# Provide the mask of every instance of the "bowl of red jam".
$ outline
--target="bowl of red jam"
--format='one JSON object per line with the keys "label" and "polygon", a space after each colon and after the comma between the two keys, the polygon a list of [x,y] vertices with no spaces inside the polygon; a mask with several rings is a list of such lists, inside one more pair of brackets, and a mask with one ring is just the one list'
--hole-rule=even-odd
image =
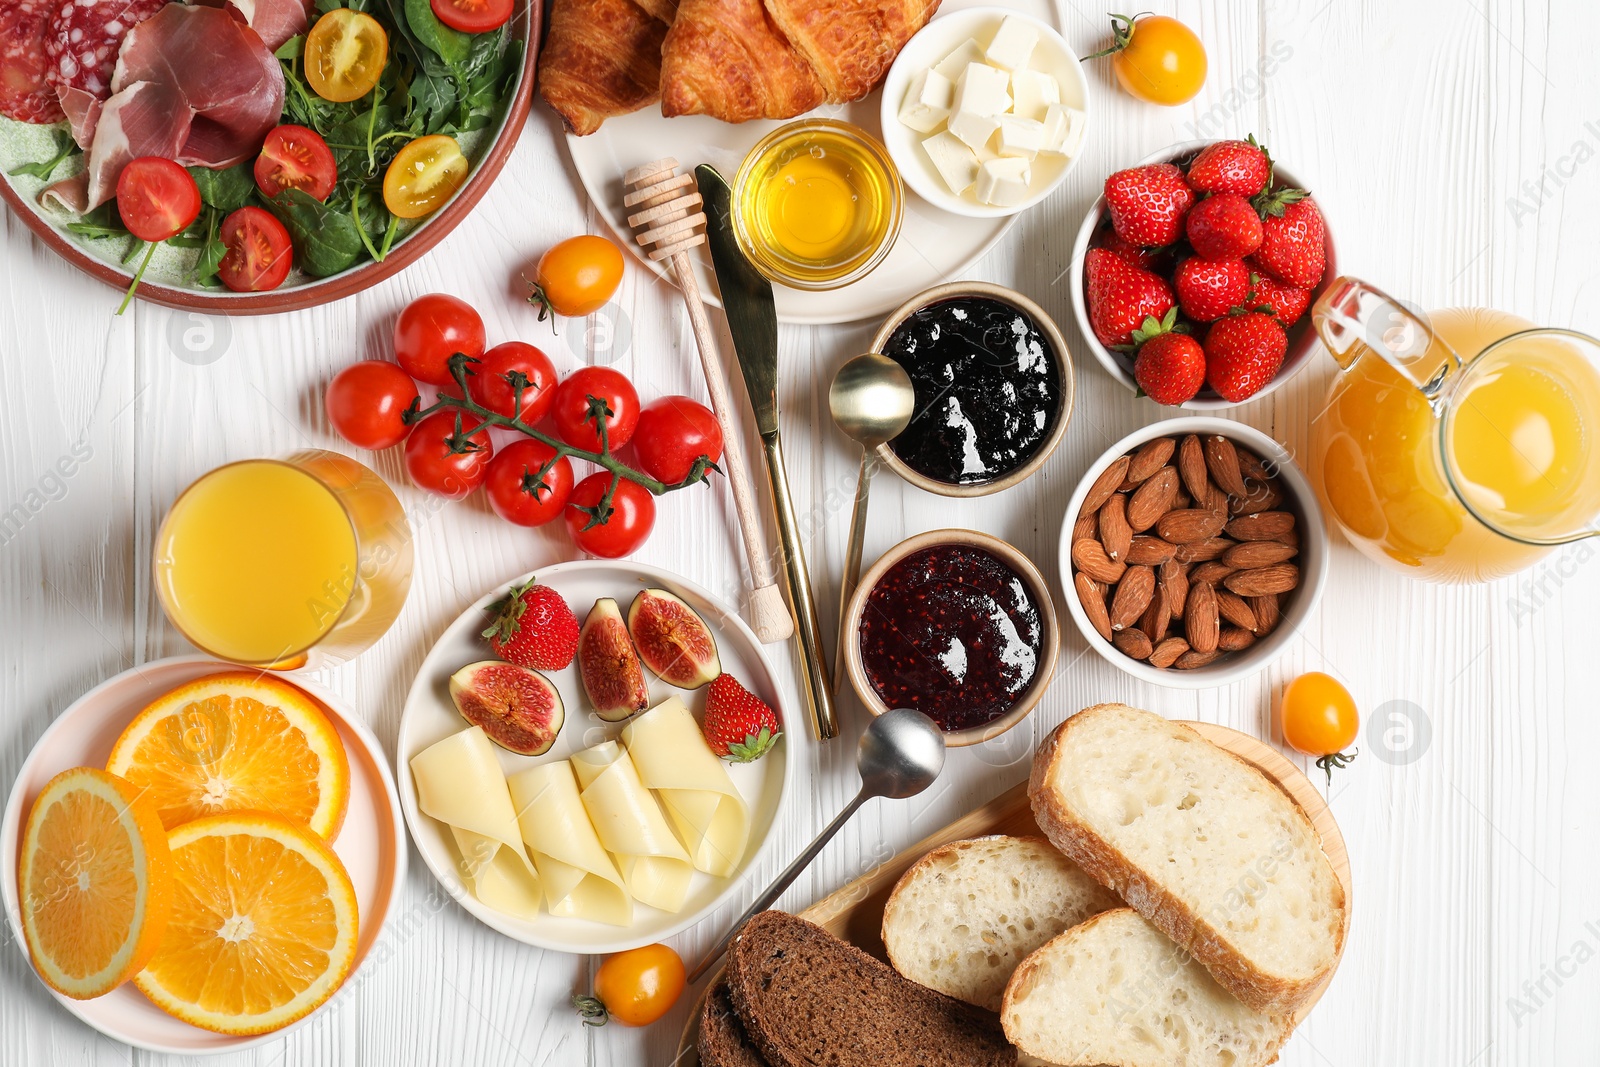
{"label": "bowl of red jam", "polygon": [[952,748],[977,744],[1002,734],[1024,718],[1038,702],[1053,679],[1060,639],[1059,624],[1046,582],[1032,562],[1008,542],[976,531],[948,529],[916,535],[893,547],[866,572],[851,599],[844,622],[843,660],[853,687],[874,716],[899,707],[917,708],[938,723]]}
{"label": "bowl of red jam", "polygon": [[1033,301],[1005,287],[981,282],[960,282],[938,286],[913,297],[889,316],[873,339],[872,350],[895,359],[907,372],[917,393],[913,418],[903,433],[878,448],[879,459],[902,478],[927,491],[956,498],[986,495],[1014,486],[1039,469],[1055,450],[1066,430],[1074,400],[1074,369],[1064,338],[1051,317]]}

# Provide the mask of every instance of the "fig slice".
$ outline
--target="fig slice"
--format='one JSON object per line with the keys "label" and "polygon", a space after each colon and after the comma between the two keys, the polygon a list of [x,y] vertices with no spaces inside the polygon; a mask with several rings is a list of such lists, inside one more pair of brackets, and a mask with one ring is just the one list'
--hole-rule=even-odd
{"label": "fig slice", "polygon": [[449,680],[449,694],[463,718],[482,729],[493,742],[510,751],[525,755],[540,755],[551,749],[564,722],[564,705],[558,690],[549,680],[534,670],[497,660],[471,663],[457,671]]}
{"label": "fig slice", "polygon": [[651,672],[675,687],[691,690],[706,686],[722,671],[715,638],[701,616],[681,598],[665,589],[647,588],[636,595],[630,606],[627,622],[629,632],[640,659]]}
{"label": "fig slice", "polygon": [[597,600],[586,618],[580,634],[577,658],[584,688],[595,711],[605,722],[618,722],[646,709],[649,701],[647,686],[638,655],[616,601],[610,597]]}

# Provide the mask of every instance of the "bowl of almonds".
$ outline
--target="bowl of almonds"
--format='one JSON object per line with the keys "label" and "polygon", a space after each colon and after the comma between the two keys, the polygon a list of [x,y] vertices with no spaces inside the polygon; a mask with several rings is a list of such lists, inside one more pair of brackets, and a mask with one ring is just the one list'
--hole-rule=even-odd
{"label": "bowl of almonds", "polygon": [[1171,688],[1205,688],[1227,684],[1258,671],[1278,655],[1313,612],[1327,575],[1328,548],[1319,508],[1309,483],[1281,444],[1251,427],[1220,418],[1194,417],[1160,421],[1119,440],[1093,464],[1068,503],[1059,559],[1070,613],[1094,651],[1130,675]]}

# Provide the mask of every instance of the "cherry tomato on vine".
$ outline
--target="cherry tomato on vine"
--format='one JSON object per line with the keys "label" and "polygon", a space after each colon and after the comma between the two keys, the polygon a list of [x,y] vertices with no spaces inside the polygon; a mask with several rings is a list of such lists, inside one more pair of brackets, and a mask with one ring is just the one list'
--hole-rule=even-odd
{"label": "cherry tomato on vine", "polygon": [[1291,747],[1304,754],[1319,757],[1316,764],[1327,772],[1330,783],[1332,769],[1343,766],[1355,758],[1356,750],[1344,751],[1356,741],[1359,729],[1359,716],[1354,700],[1342,684],[1324,672],[1310,672],[1295,678],[1285,689],[1280,704],[1280,720],[1285,740]]}
{"label": "cherry tomato on vine", "polygon": [[383,200],[390,213],[402,219],[415,219],[429,214],[444,204],[465,183],[470,167],[457,142],[448,135],[434,134],[416,138],[402,147],[386,170],[383,185]]}
{"label": "cherry tomato on vine", "polygon": [[337,167],[332,151],[320,135],[305,126],[286,124],[275,127],[268,133],[253,167],[254,178],[259,189],[268,198],[276,197],[284,188],[299,188],[317,201],[325,201],[334,189],[337,179]]}
{"label": "cherry tomato on vine", "polygon": [[116,183],[116,200],[118,213],[126,229],[140,240],[153,243],[164,241],[182,232],[197,218],[201,209],[201,197],[195,181],[183,167],[169,159],[153,156],[136,158],[125,165]]}
{"label": "cherry tomato on vine", "polygon": [[382,25],[369,14],[338,7],[325,13],[311,29],[306,38],[303,63],[306,80],[317,95],[332,102],[347,102],[356,100],[370,92],[378,81],[387,62],[388,36]]}
{"label": "cherry tomato on vine", "polygon": [[521,372],[529,383],[523,390],[520,409],[520,419],[530,426],[539,422],[549,410],[554,401],[558,377],[551,359],[540,348],[518,341],[510,341],[494,346],[482,355],[479,363],[469,366],[468,391],[470,398],[480,405],[506,417],[515,417],[516,390],[505,377],[512,372]]}
{"label": "cherry tomato on vine", "polygon": [[612,451],[618,450],[633,437],[640,414],[639,397],[632,383],[618,371],[603,367],[585,367],[568,376],[556,389],[552,411],[558,434],[562,440],[573,447],[595,452],[601,449],[595,422],[590,418],[590,397],[602,401],[612,414],[607,420],[608,443]]}
{"label": "cherry tomato on vine", "polygon": [[325,407],[334,429],[346,440],[357,447],[378,450],[389,448],[406,439],[411,429],[401,417],[419,395],[414,380],[395,364],[384,360],[364,360],[346,367],[331,380],[325,396]]}
{"label": "cherry tomato on vine", "polygon": [[1113,72],[1125,91],[1139,99],[1156,104],[1171,106],[1184,103],[1196,96],[1204,85],[1207,71],[1207,53],[1197,35],[1186,24],[1168,16],[1146,14],[1141,16],[1112,15],[1114,45],[1095,56],[1111,55]]}
{"label": "cherry tomato on vine", "polygon": [[560,242],[544,253],[537,265],[529,302],[538,307],[541,321],[549,314],[571,317],[587,316],[603,307],[617,291],[623,273],[624,263],[622,253],[612,241],[594,235],[580,235]]}
{"label": "cherry tomato on vine", "polygon": [[454,384],[448,365],[449,357],[458,352],[476,359],[484,354],[486,341],[483,320],[472,307],[458,297],[435,293],[419,297],[404,308],[397,319],[394,335],[395,356],[400,366],[415,379],[434,385],[445,386]]}
{"label": "cherry tomato on vine", "polygon": [[609,1017],[627,1026],[643,1026],[660,1019],[680,997],[686,985],[684,964],[677,953],[665,945],[653,944],[607,957],[595,975],[595,996],[577,996],[574,1001],[586,1025],[604,1025]]}
{"label": "cherry tomato on vine", "polygon": [[652,531],[656,514],[655,498],[647,489],[626,478],[620,480],[611,501],[612,512],[604,523],[590,526],[591,515],[577,508],[598,506],[613,477],[610,472],[602,470],[584,479],[572,491],[565,513],[568,529],[579,548],[595,556],[606,558],[619,558],[629,555],[643,545]]}
{"label": "cherry tomato on vine", "polygon": [[463,432],[458,435],[456,429],[457,411],[441,410],[424,419],[414,427],[406,441],[404,458],[408,476],[417,487],[452,500],[463,499],[484,482],[494,452],[486,429],[473,425],[469,418],[463,415]]}
{"label": "cherry tomato on vine", "polygon": [[658,480],[671,484],[681,482],[690,472],[696,459],[704,454],[714,463],[721,458],[724,443],[721,428],[714,413],[707,407],[687,396],[665,396],[644,407],[639,416],[632,440],[640,468]]}
{"label": "cherry tomato on vine", "polygon": [[496,29],[509,20],[513,10],[513,0],[431,0],[431,7],[437,18],[448,26],[464,33],[482,33]]}
{"label": "cherry tomato on vine", "polygon": [[543,478],[544,488],[539,488],[538,476],[544,466],[555,454],[555,450],[541,441],[524,438],[502,448],[493,457],[486,472],[485,491],[492,509],[504,520],[520,526],[535,527],[546,524],[561,515],[572,493],[574,476],[570,461],[562,456]]}
{"label": "cherry tomato on vine", "polygon": [[255,292],[276,289],[287,277],[293,263],[293,250],[290,235],[281,221],[262,208],[246,205],[229,214],[219,229],[219,238],[227,250],[218,265],[218,276],[225,286],[234,292]]}

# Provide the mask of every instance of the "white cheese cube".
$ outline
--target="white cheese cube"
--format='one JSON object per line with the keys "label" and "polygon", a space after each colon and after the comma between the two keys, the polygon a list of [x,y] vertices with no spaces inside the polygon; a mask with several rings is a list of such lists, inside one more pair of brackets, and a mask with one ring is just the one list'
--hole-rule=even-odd
{"label": "white cheese cube", "polygon": [[1030,163],[1027,159],[1008,157],[987,161],[979,169],[976,182],[976,196],[981,203],[1004,207],[1013,207],[1022,203],[1028,198],[1030,190]]}
{"label": "white cheese cube", "polygon": [[984,59],[983,49],[975,39],[968,38],[965,42],[937,63],[932,68],[953,84],[959,79],[970,63],[982,63]]}
{"label": "white cheese cube", "polygon": [[948,132],[942,132],[922,141],[922,146],[947,185],[955,195],[960,196],[975,183],[979,170],[979,161],[968,146]]}
{"label": "white cheese cube", "polygon": [[1023,69],[1013,72],[1011,84],[1013,100],[1013,114],[1023,118],[1043,121],[1048,105],[1061,102],[1060,85],[1054,77],[1046,73],[1029,69]]}
{"label": "white cheese cube", "polygon": [[1086,133],[1087,117],[1082,110],[1059,104],[1047,105],[1046,115],[1043,121],[1044,134],[1039,151],[1069,157],[1077,155],[1081,150]]}
{"label": "white cheese cube", "polygon": [[954,84],[935,70],[930,69],[920,72],[909,87],[898,116],[901,123],[909,128],[922,133],[930,133],[949,118],[954,95]]}
{"label": "white cheese cube", "polygon": [[985,153],[993,154],[989,149],[989,143],[995,132],[999,128],[1000,116],[978,114],[968,111],[956,111],[950,117],[948,123],[948,131],[962,142],[971,150],[981,156]]}
{"label": "white cheese cube", "polygon": [[952,107],[953,112],[966,112],[983,116],[992,116],[1009,112],[1012,103],[1009,88],[1010,80],[1006,73],[983,63],[969,63],[956,84]]}
{"label": "white cheese cube", "polygon": [[1017,157],[1032,160],[1044,144],[1045,127],[1042,122],[1012,115],[1000,116],[996,146],[999,157]]}
{"label": "white cheese cube", "polygon": [[1026,67],[1039,38],[1039,34],[1035,28],[1017,17],[1008,15],[1003,20],[993,40],[985,51],[985,58],[991,64],[1009,71],[1021,70]]}

